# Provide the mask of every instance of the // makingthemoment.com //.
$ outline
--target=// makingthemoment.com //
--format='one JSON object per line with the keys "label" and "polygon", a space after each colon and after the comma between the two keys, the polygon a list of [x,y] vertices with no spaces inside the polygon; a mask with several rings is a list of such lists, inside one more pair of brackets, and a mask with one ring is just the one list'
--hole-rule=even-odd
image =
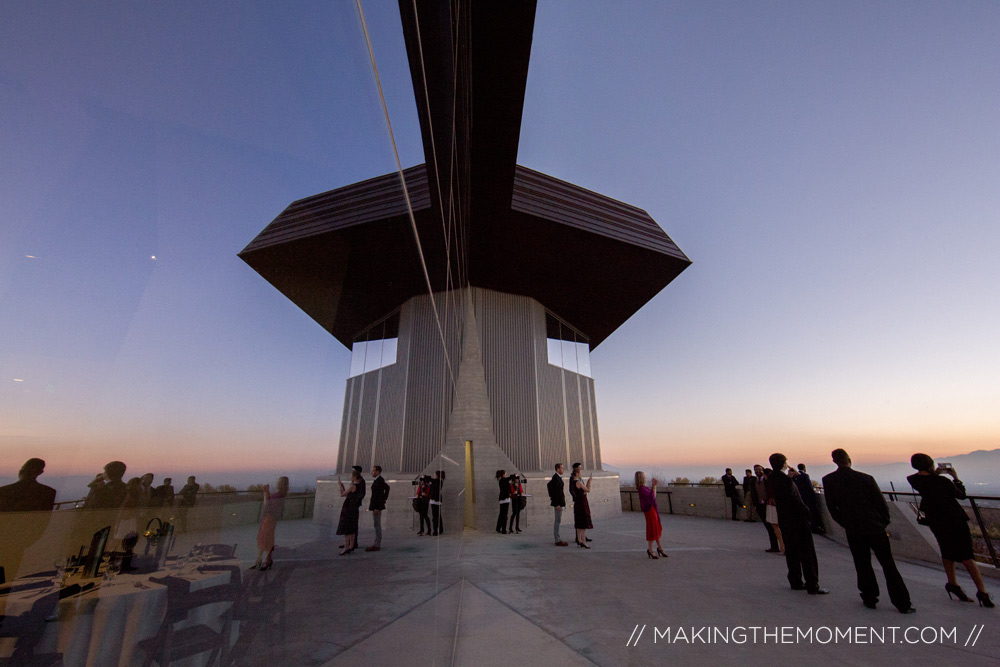
{"label": "// makingthemoment.com //", "polygon": [[669,626],[662,628],[636,624],[625,646],[634,647],[645,637],[645,643],[662,644],[879,644],[948,644],[968,647],[975,646],[983,629],[983,625],[973,625],[969,633],[959,634],[958,627],[910,626],[805,626],[735,626],[731,627],[709,626]]}

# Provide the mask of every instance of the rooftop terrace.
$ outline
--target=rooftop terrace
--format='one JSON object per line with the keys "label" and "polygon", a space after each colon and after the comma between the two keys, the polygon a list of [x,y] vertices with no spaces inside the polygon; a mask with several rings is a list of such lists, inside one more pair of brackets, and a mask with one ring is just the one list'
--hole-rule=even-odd
{"label": "rooftop terrace", "polygon": [[[334,665],[398,664],[417,665],[583,665],[744,663],[753,660],[779,660],[785,664],[870,665],[878,662],[915,665],[1000,664],[999,612],[948,600],[943,569],[897,559],[918,613],[902,616],[889,604],[877,564],[884,599],[877,611],[864,608],[859,600],[850,550],[829,539],[816,536],[821,585],[832,590],[828,596],[813,596],[789,590],[782,556],[765,552],[767,537],[760,523],[733,522],[696,517],[663,515],[664,543],[669,559],[646,559],[643,515],[625,512],[618,518],[597,522],[590,551],[552,546],[550,524],[536,521],[520,536],[504,536],[467,531],[438,538],[386,532],[383,551],[337,556],[340,539],[330,529],[307,520],[280,522],[274,571],[295,567],[288,584],[286,637],[260,636],[245,664]],[[241,543],[237,555],[252,558],[255,528],[248,526],[229,529],[218,540]],[[371,544],[370,515],[363,514],[359,545]],[[959,580],[968,593],[975,588],[963,572]],[[986,586],[998,598],[997,581],[989,579]],[[829,633],[852,631],[850,640]],[[811,640],[795,635],[812,631]],[[563,537],[573,534],[564,524]]]}

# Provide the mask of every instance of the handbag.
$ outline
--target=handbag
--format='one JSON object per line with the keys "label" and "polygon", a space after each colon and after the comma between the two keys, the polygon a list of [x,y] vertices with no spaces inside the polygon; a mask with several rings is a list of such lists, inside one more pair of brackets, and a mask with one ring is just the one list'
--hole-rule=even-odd
{"label": "handbag", "polygon": [[419,512],[421,511],[421,503],[419,498],[414,498],[412,501],[412,506],[414,511]]}
{"label": "handbag", "polygon": [[523,496],[518,496],[516,500],[517,504],[517,509],[520,511],[525,509],[527,502],[526,497],[522,495]]}

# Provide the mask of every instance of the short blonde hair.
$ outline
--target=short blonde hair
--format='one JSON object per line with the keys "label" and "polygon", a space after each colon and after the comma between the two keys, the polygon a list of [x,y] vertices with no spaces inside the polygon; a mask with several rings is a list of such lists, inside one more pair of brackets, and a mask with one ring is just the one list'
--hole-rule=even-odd
{"label": "short blonde hair", "polygon": [[636,471],[634,478],[636,488],[638,488],[645,485],[646,480],[645,475],[643,471]]}

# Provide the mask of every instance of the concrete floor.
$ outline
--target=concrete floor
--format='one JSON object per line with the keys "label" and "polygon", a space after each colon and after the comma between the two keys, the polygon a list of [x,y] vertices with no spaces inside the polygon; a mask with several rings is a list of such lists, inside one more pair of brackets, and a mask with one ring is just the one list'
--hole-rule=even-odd
{"label": "concrete floor", "polygon": [[[288,628],[284,643],[266,635],[254,646],[252,665],[546,665],[745,664],[770,662],[818,665],[870,665],[880,661],[911,665],[1000,664],[1000,611],[948,600],[942,569],[899,562],[917,613],[901,616],[884,596],[877,611],[862,607],[849,550],[823,537],[816,538],[822,586],[832,590],[826,597],[789,590],[783,556],[766,553],[767,537],[761,524],[663,515],[664,545],[670,558],[653,561],[646,558],[642,514],[625,513],[619,518],[598,523],[589,552],[572,546],[572,531],[562,530],[571,547],[553,547],[550,525],[534,526],[519,536],[504,536],[466,531],[435,538],[386,533],[382,552],[337,556],[340,538],[308,520],[280,523],[275,569],[295,567],[288,586]],[[254,530],[247,526],[222,535],[189,537],[240,543],[238,555],[252,561]],[[829,640],[829,631],[852,628],[885,633],[885,643],[862,636],[868,643]],[[737,633],[746,627],[746,642],[734,634],[729,643],[698,628]],[[361,547],[371,544],[370,515],[362,514]],[[959,580],[967,593],[976,590],[964,573]],[[786,628],[788,642],[777,643],[776,628]],[[666,641],[668,629],[672,638],[682,628],[687,639]],[[988,580],[989,591],[1000,599],[995,580]],[[794,639],[812,628],[814,639]]]}

